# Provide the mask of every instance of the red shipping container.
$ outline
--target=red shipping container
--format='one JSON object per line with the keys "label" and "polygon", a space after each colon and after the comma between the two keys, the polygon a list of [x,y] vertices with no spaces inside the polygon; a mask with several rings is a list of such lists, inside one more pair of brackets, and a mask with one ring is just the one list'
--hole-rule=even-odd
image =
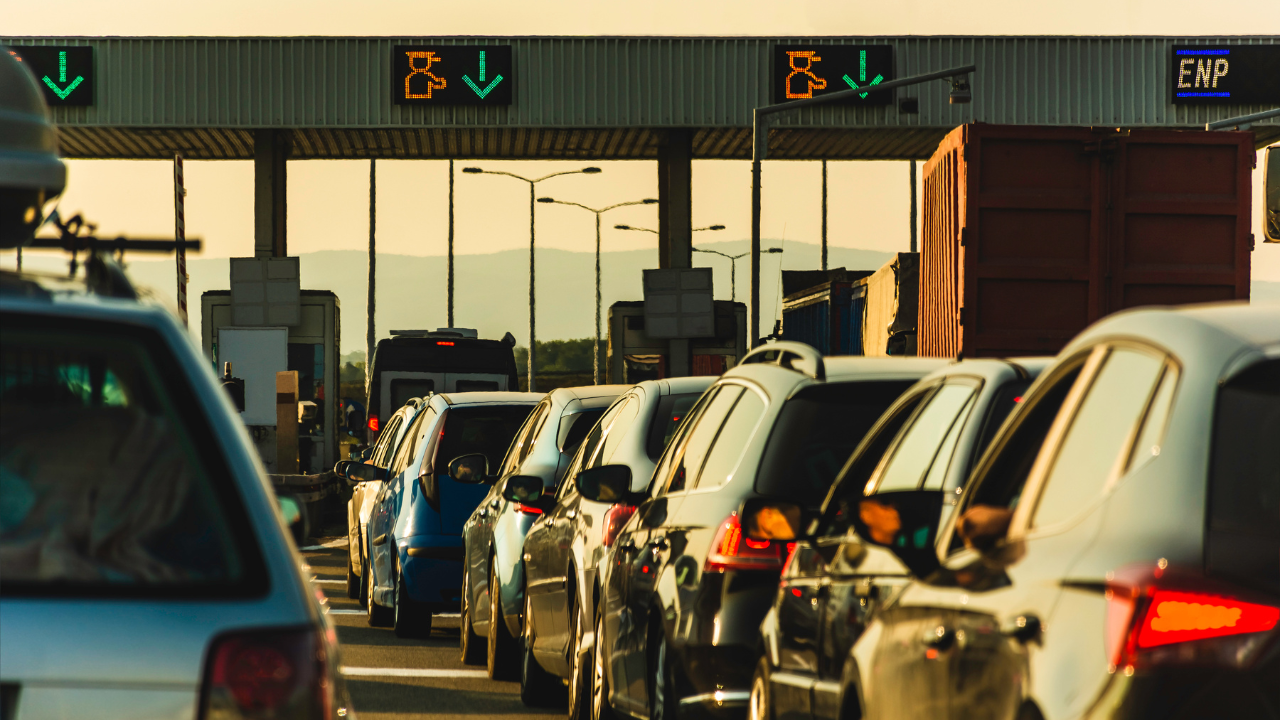
{"label": "red shipping container", "polygon": [[1090,323],[1111,312],[1141,305],[1186,303],[1249,298],[1251,176],[1255,155],[1252,133],[1088,128],[971,124],[951,131],[925,167],[918,348],[921,356],[974,357],[1054,354]]}

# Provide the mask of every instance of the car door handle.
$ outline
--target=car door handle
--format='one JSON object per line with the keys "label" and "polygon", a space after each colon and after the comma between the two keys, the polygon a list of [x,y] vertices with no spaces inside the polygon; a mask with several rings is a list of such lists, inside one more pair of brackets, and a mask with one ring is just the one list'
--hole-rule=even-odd
{"label": "car door handle", "polygon": [[944,625],[939,625],[934,628],[925,632],[923,643],[928,648],[941,651],[945,651],[954,645],[956,638],[956,634],[954,630]]}
{"label": "car door handle", "polygon": [[1023,614],[1014,618],[1001,628],[1002,634],[1024,644],[1038,639],[1043,631],[1041,620],[1034,614]]}
{"label": "car door handle", "polygon": [[383,534],[373,539],[373,546],[380,546],[386,543],[388,539],[388,534]]}

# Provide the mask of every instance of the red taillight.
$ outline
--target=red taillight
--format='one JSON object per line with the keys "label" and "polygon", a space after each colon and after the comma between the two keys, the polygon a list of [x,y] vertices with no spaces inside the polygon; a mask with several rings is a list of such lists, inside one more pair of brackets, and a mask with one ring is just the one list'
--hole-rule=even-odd
{"label": "red taillight", "polygon": [[534,515],[542,514],[544,511],[537,507],[515,502],[515,508],[517,512]]}
{"label": "red taillight", "polygon": [[377,416],[370,416],[368,420],[367,425],[368,429],[373,432],[378,432],[379,428],[379,422]]}
{"label": "red taillight", "polygon": [[605,513],[602,535],[602,544],[606,547],[610,547],[622,528],[637,510],[635,505],[615,504]]}
{"label": "red taillight", "polygon": [[456,344],[452,341],[437,341],[437,346],[453,346]]}
{"label": "red taillight", "polygon": [[1114,666],[1131,673],[1134,667],[1174,664],[1243,666],[1248,663],[1261,643],[1254,641],[1264,637],[1257,634],[1272,631],[1280,620],[1280,608],[1243,601],[1229,595],[1148,586],[1137,589],[1113,586],[1106,591],[1109,604],[1107,639]]}
{"label": "red taillight", "polygon": [[713,542],[711,550],[704,564],[704,572],[722,572],[728,570],[781,570],[794,546],[794,542],[774,540],[754,540],[744,536],[738,514],[733,512],[720,526]]}
{"label": "red taillight", "polygon": [[249,632],[225,635],[215,640],[210,649],[203,692],[202,718],[276,717],[281,718],[327,718],[331,714],[334,696],[328,673],[328,660],[324,642],[315,630]]}

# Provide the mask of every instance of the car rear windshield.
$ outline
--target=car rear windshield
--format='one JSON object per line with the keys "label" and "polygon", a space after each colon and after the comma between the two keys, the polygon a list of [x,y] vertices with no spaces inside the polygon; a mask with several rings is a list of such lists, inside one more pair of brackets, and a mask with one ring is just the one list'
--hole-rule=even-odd
{"label": "car rear windshield", "polygon": [[683,393],[664,396],[660,400],[649,430],[646,450],[651,459],[656,462],[684,419],[703,393]]}
{"label": "car rear windshield", "polygon": [[0,556],[4,595],[130,596],[241,596],[266,591],[262,565],[240,500],[197,401],[177,371],[176,361],[157,335],[134,328],[59,322],[11,315],[4,319],[0,338]]}
{"label": "car rear windshield", "polygon": [[1209,574],[1280,593],[1280,493],[1280,391],[1280,360],[1269,360],[1248,369],[1220,388],[1215,416],[1209,495],[1206,563]]}
{"label": "car rear windshield", "polygon": [[436,456],[436,474],[447,472],[448,464],[454,459],[466,454],[481,453],[485,455],[491,468],[498,467],[518,430],[535,406],[531,405],[486,405],[467,407],[453,407],[448,411],[439,450]]}
{"label": "car rear windshield", "polygon": [[558,443],[560,451],[566,454],[573,454],[582,441],[605,412],[606,407],[600,407],[583,410],[579,412],[562,416],[558,430]]}
{"label": "car rear windshield", "polygon": [[785,498],[809,507],[820,506],[835,477],[868,431],[880,416],[912,383],[907,381],[829,383],[807,387],[786,401],[771,431],[754,487],[759,494]]}

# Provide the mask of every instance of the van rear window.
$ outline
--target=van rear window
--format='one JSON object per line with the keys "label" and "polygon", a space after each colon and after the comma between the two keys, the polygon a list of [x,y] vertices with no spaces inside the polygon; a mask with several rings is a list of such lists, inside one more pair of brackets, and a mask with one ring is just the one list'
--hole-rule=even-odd
{"label": "van rear window", "polygon": [[1209,574],[1280,593],[1280,443],[1275,442],[1280,436],[1280,360],[1270,360],[1254,365],[1220,388],[1215,416],[1209,494],[1206,564]]}
{"label": "van rear window", "polygon": [[174,370],[176,362],[159,338],[138,328],[27,320],[8,316],[0,335],[0,565],[4,570],[3,595],[197,596],[244,595],[266,590],[261,561],[236,491],[189,388]]}

